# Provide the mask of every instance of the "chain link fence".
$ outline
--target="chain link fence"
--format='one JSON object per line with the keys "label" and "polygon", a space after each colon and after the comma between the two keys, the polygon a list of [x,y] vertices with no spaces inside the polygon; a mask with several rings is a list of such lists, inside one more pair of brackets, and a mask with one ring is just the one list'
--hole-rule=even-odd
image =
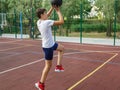
{"label": "chain link fence", "polygon": [[[111,19],[108,21],[107,22],[104,18],[104,14],[101,12],[99,12],[93,9],[95,8],[94,6],[92,10],[91,8],[91,12],[87,15],[84,15],[82,5],[84,4],[81,4],[80,7],[80,11],[77,12],[81,13],[79,15],[69,16],[64,16],[64,13],[63,14],[65,23],[63,25],[55,27],[53,27],[53,32],[54,38],[56,41],[56,36],[69,37],[75,37],[79,38],[79,41],[77,42],[83,43],[87,43],[82,39],[86,38],[90,38],[93,39],[97,38],[108,39],[112,39],[112,41],[111,43],[115,45],[116,44],[116,40],[119,40],[120,38],[120,21],[118,17],[117,19],[117,10],[116,12],[117,4],[116,6],[114,10],[115,16]],[[18,38],[18,35],[21,35],[21,39],[22,37],[23,39],[22,35],[28,35],[28,38],[32,38],[33,39],[38,38],[40,34],[37,28],[36,23],[38,19],[36,16],[36,11],[33,7],[30,14],[29,15],[28,17],[25,13],[20,12],[18,13],[17,11],[17,14],[15,9],[14,12],[15,13],[0,13],[0,35],[5,34],[14,34],[14,37],[17,38]],[[50,18],[50,19],[54,19],[57,20],[58,18],[55,12],[53,12]],[[61,11],[64,12],[65,12],[64,9]],[[114,3],[116,4],[118,3]]]}

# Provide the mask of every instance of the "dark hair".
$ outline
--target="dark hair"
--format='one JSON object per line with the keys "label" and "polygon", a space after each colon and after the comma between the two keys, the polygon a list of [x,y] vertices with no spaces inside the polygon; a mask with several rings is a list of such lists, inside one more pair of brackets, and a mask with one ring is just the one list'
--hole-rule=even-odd
{"label": "dark hair", "polygon": [[40,9],[37,9],[36,13],[38,18],[41,18],[41,14],[45,14],[43,13],[47,10],[43,8],[38,8]]}

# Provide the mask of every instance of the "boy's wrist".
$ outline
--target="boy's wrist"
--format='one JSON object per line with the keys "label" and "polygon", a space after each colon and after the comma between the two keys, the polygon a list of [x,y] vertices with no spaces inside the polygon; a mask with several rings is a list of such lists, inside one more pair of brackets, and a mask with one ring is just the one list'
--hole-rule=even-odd
{"label": "boy's wrist", "polygon": [[54,8],[52,5],[51,9],[53,10]]}

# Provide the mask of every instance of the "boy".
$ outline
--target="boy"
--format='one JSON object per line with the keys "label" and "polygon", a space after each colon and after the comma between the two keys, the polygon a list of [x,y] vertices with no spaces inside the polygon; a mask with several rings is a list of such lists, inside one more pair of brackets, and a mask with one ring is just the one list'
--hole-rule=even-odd
{"label": "boy", "polygon": [[[42,38],[42,46],[45,56],[45,66],[42,73],[41,78],[39,82],[35,83],[35,85],[38,89],[39,90],[44,90],[45,86],[44,84],[47,77],[48,73],[49,72],[52,65],[53,54],[54,50],[58,51],[58,58],[57,65],[55,69],[55,72],[63,72],[64,70],[64,68],[62,66],[61,61],[64,49],[64,46],[55,42],[54,41],[52,37],[52,35],[51,26],[56,25],[60,25],[64,23],[63,17],[59,8],[60,7],[52,6],[48,12],[46,12],[46,9],[38,9],[37,11],[37,15],[39,19],[37,22],[37,26],[41,34]],[[54,9],[55,9],[59,18],[60,19],[56,21],[52,20],[48,20],[48,18]]]}

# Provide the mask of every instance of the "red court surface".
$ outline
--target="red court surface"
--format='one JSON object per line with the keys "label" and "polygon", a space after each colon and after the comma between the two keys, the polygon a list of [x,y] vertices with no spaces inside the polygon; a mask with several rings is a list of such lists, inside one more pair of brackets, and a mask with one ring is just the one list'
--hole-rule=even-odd
{"label": "red court surface", "polygon": [[[57,52],[55,52],[54,57],[53,64],[45,84],[46,85],[45,90],[120,90],[120,46],[116,46],[98,45],[93,44],[93,45],[74,43],[65,43],[59,42],[65,46],[65,52],[63,56],[63,65],[65,69],[65,71],[61,73],[57,73],[53,71],[56,65],[57,57]],[[41,40],[31,40],[25,39],[27,40],[14,39],[0,38],[0,90],[37,90],[34,86],[34,85],[40,78],[41,73],[44,66],[44,55],[41,46]]]}

